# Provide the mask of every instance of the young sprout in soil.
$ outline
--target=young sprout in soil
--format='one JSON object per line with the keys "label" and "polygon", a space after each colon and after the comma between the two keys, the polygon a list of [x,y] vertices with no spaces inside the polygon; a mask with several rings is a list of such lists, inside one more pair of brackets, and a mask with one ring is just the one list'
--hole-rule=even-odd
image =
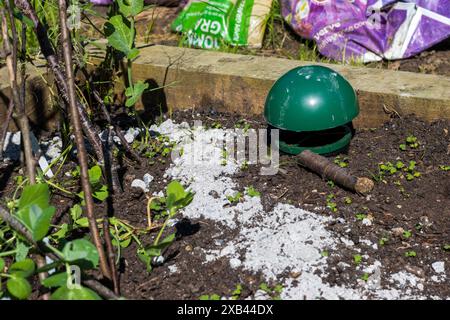
{"label": "young sprout in soil", "polygon": [[418,254],[414,251],[413,250],[405,252],[405,257],[416,257],[417,255]]}
{"label": "young sprout in soil", "polygon": [[221,296],[216,294],[211,294],[213,295],[201,295],[199,298],[199,300],[221,300]]}
{"label": "young sprout in soil", "polygon": [[419,147],[419,143],[417,137],[410,135],[405,139],[405,143],[400,144],[399,147],[402,151],[406,151],[408,147],[412,149],[416,149]]}
{"label": "young sprout in soil", "polygon": [[249,186],[246,190],[247,194],[251,197],[260,197],[260,192],[257,191],[253,186]]}
{"label": "young sprout in soil", "polygon": [[247,160],[244,160],[241,165],[240,169],[243,171],[248,169],[249,168],[249,164]]}
{"label": "young sprout in soil", "polygon": [[450,165],[440,165],[439,168],[444,171],[450,171]]}
{"label": "young sprout in soil", "polygon": [[341,167],[342,168],[348,167],[348,157],[345,157],[341,158],[341,156],[337,156],[334,160],[334,163]]}
{"label": "young sprout in soil", "polygon": [[359,265],[362,261],[362,256],[358,254],[357,254],[353,256],[353,260],[356,265]]}
{"label": "young sprout in soil", "polygon": [[357,221],[361,221],[365,219],[367,216],[366,214],[362,213],[357,213],[355,216]]}
{"label": "young sprout in soil", "polygon": [[369,278],[369,274],[368,273],[364,273],[361,277],[361,280],[365,281],[366,282],[367,282]]}
{"label": "young sprout in soil", "polygon": [[409,239],[412,235],[412,232],[409,230],[407,230],[402,233],[404,234],[402,234],[405,239]]}
{"label": "young sprout in soil", "polygon": [[232,204],[238,203],[242,197],[242,196],[241,192],[237,192],[234,196],[227,196],[227,200]]}
{"label": "young sprout in soil", "polygon": [[383,246],[390,240],[386,237],[382,237],[379,241],[379,245],[382,246]]}
{"label": "young sprout in soil", "polygon": [[344,202],[346,205],[350,205],[352,203],[352,199],[349,197],[344,197]]}
{"label": "young sprout in soil", "polygon": [[450,251],[450,244],[446,244],[443,246],[443,250],[446,251]]}
{"label": "young sprout in soil", "polygon": [[243,291],[243,286],[241,284],[237,284],[236,288],[232,293],[231,299],[233,300],[237,300],[241,297],[242,289]]}
{"label": "young sprout in soil", "polygon": [[334,194],[329,194],[328,196],[327,194],[326,202],[327,208],[329,208],[332,212],[336,212],[338,211],[336,202],[334,200],[335,197]]}
{"label": "young sprout in soil", "polygon": [[283,290],[283,286],[280,284],[278,284],[271,288],[265,283],[261,283],[259,287],[259,289],[265,292],[272,297],[273,300],[279,300],[281,299],[280,296]]}
{"label": "young sprout in soil", "polygon": [[321,252],[321,256],[326,257],[330,256],[329,255],[329,252],[326,250],[325,250]]}

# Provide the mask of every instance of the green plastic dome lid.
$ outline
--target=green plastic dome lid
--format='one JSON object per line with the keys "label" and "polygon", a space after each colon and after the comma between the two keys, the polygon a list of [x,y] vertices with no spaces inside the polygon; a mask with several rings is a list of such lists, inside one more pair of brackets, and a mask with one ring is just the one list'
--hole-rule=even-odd
{"label": "green plastic dome lid", "polygon": [[356,93],[348,81],[337,72],[327,67],[315,65],[294,68],[286,73],[274,83],[266,99],[264,114],[266,121],[272,126],[277,128],[296,132],[307,131],[316,131],[329,129],[344,125],[352,121],[359,113],[359,107]]}

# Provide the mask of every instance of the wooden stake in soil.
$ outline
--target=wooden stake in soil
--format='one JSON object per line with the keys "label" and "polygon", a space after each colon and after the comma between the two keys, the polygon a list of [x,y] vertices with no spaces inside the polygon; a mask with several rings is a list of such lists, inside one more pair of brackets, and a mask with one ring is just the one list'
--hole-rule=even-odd
{"label": "wooden stake in soil", "polygon": [[100,268],[104,276],[111,280],[111,275],[107,259],[100,236],[94,212],[94,205],[88,172],[88,162],[87,153],[84,141],[81,122],[77,107],[75,95],[75,89],[72,58],[72,46],[69,31],[67,27],[66,0],[59,0],[59,14],[64,57],[66,74],[69,103],[69,110],[74,131],[77,149],[77,153],[80,169],[81,182],[86,204],[86,212],[89,222],[90,229],[94,243],[98,251],[100,263]]}
{"label": "wooden stake in soil", "polygon": [[331,180],[337,184],[350,190],[362,194],[366,194],[371,192],[374,186],[373,180],[363,177],[357,177],[352,175],[345,169],[331,162],[326,158],[320,155],[314,153],[308,150],[305,150],[295,157],[299,160],[301,165],[320,175],[325,179]]}

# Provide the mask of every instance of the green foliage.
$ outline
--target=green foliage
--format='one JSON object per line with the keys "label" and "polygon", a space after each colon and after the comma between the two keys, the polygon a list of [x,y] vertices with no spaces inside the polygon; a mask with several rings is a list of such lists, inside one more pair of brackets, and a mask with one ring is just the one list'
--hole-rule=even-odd
{"label": "green foliage", "polygon": [[417,253],[415,251],[411,250],[406,252],[405,253],[405,257],[416,257],[417,255]]}
{"label": "green foliage", "polygon": [[344,197],[344,203],[348,205],[350,205],[352,203],[352,199],[349,197]]}
{"label": "green foliage", "polygon": [[405,239],[409,239],[412,235],[412,232],[409,230],[407,230],[402,233],[404,234],[402,234]]}
{"label": "green foliage", "polygon": [[275,286],[271,287],[265,283],[261,283],[259,286],[259,289],[265,292],[272,297],[273,300],[279,300],[281,299],[280,296],[284,288],[283,287],[281,284],[276,284]]}
{"label": "green foliage", "polygon": [[234,289],[236,290],[233,290],[231,299],[233,300],[237,300],[241,297],[242,289],[243,291],[243,286],[241,284],[237,284],[236,288]]}
{"label": "green foliage", "polygon": [[355,216],[358,221],[360,221],[364,220],[367,216],[366,214],[362,213],[357,213]]}
{"label": "green foliage", "polygon": [[220,296],[216,294],[211,294],[213,295],[201,295],[199,298],[199,300],[221,300],[221,296]]}
{"label": "green foliage", "polygon": [[359,265],[362,261],[362,256],[358,254],[357,254],[353,256],[353,260],[356,265]]}
{"label": "green foliage", "polygon": [[440,165],[439,168],[444,171],[450,171],[450,165]]}
{"label": "green foliage", "polygon": [[[2,277],[7,278],[6,284],[6,288],[9,294],[13,297],[22,300],[27,299],[31,293],[32,289],[31,285],[27,279],[34,274],[35,268],[34,262],[30,259],[25,259],[21,261],[13,263],[9,268],[7,274],[3,273],[5,266],[4,260],[0,257],[0,280]],[[2,292],[1,284],[1,280],[0,283],[0,296]]]}
{"label": "green foliage", "polygon": [[413,136],[414,135],[410,135],[405,139],[405,143],[400,144],[399,146],[400,150],[405,151],[409,148],[412,149],[416,149],[419,147],[419,143],[417,137]]}
{"label": "green foliage", "polygon": [[253,186],[249,186],[246,190],[247,194],[251,197],[260,197],[260,192],[257,191]]}
{"label": "green foliage", "polygon": [[[392,162],[380,163],[379,166],[379,177],[375,180],[382,180],[384,176],[390,176],[394,175],[398,172],[400,177],[405,177],[407,181],[411,181],[421,176],[420,172],[416,170],[416,161],[410,160],[407,165],[401,161],[397,161],[394,165]],[[399,184],[400,182],[396,183]]]}
{"label": "green foliage", "polygon": [[233,196],[229,195],[228,197],[227,195],[227,200],[232,204],[238,203],[242,197],[242,196],[241,192],[236,192]]}
{"label": "green foliage", "polygon": [[132,62],[139,55],[139,51],[136,47],[135,42],[136,31],[135,24],[135,16],[142,12],[144,9],[144,0],[118,0],[118,12],[113,12],[104,26],[104,32],[110,46],[122,54],[127,58],[128,78],[128,86],[125,91],[125,94],[127,98],[125,105],[130,108],[134,106],[148,87],[150,86],[142,81],[133,84],[132,70],[131,67]]}
{"label": "green foliage", "polygon": [[88,288],[81,286],[81,285],[70,288],[66,285],[63,285],[56,290],[51,296],[51,300],[102,300],[95,292]]}
{"label": "green foliage", "polygon": [[65,261],[70,263],[79,265],[85,268],[96,268],[98,264],[99,258],[97,250],[95,246],[89,241],[85,239],[77,239],[66,243],[62,251],[63,255]]}
{"label": "green foliage", "polygon": [[380,237],[379,244],[381,246],[383,246],[390,240],[386,237],[382,237],[381,239]]}
{"label": "green foliage", "polygon": [[[96,199],[100,201],[104,201],[109,195],[108,189],[106,185],[102,183],[102,170],[100,166],[96,165],[88,169],[88,175],[92,190],[92,196]],[[77,168],[71,173],[73,177],[79,177],[80,173],[80,169],[77,165]],[[84,200],[84,193],[82,190],[78,195],[80,198]]]}
{"label": "green foliage", "polygon": [[23,191],[19,201],[16,215],[18,218],[26,227],[30,231],[32,236],[35,241],[38,241],[45,237],[49,229],[51,220],[55,212],[55,208],[49,205],[49,190],[47,184],[37,184],[35,185],[26,186]]}
{"label": "green foliage", "polygon": [[342,158],[341,156],[337,156],[334,160],[334,163],[341,167],[342,168],[348,167],[348,157],[344,157]]}
{"label": "green foliage", "polygon": [[175,241],[175,232],[168,235],[162,240],[160,240],[169,221],[171,219],[175,216],[178,210],[188,205],[192,202],[194,194],[190,191],[186,191],[179,181],[173,180],[166,188],[165,207],[166,205],[167,217],[152,245],[145,247],[138,248],[138,256],[141,261],[145,263],[148,272],[152,272],[152,263],[156,262],[156,259],[163,256],[164,251]]}
{"label": "green foliage", "polygon": [[326,204],[327,208],[329,208],[332,212],[336,212],[338,211],[337,207],[337,203],[335,202],[335,198],[334,194],[328,194],[326,198]]}
{"label": "green foliage", "polygon": [[362,280],[367,282],[369,278],[369,274],[368,273],[364,273],[361,277],[361,281]]}

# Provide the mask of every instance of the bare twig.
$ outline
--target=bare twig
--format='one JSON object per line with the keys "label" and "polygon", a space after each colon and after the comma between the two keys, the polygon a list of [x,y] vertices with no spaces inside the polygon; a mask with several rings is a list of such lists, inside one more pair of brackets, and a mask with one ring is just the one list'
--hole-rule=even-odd
{"label": "bare twig", "polygon": [[373,181],[369,178],[357,177],[353,176],[346,170],[331,162],[326,158],[307,150],[305,150],[296,156],[302,165],[325,178],[329,179],[346,188],[361,194],[367,194],[373,189],[374,185]]}
{"label": "bare twig", "polygon": [[117,271],[115,263],[115,259],[114,248],[112,244],[110,233],[110,228],[109,221],[106,217],[103,221],[103,229],[106,245],[109,263],[112,279],[114,290],[115,295],[120,295],[120,290]]}
{"label": "bare twig", "polygon": [[98,251],[100,263],[100,268],[104,276],[111,279],[111,274],[101,240],[94,213],[94,204],[91,187],[89,180],[88,169],[88,160],[86,148],[84,142],[81,122],[77,107],[73,70],[72,67],[72,48],[69,31],[67,27],[67,21],[66,4],[65,0],[58,0],[59,6],[59,16],[64,57],[67,80],[67,84],[69,103],[70,116],[74,131],[77,148],[77,154],[80,167],[81,184],[83,189],[86,206],[86,213],[89,221],[89,225],[93,241]]}
{"label": "bare twig", "polygon": [[[67,79],[60,68],[60,64],[51,44],[47,34],[47,31],[40,21],[34,9],[28,1],[24,0],[14,0],[15,3],[18,9],[33,22],[34,27],[34,31],[37,37],[42,53],[46,59],[49,67],[55,77],[55,81],[63,99],[67,104],[69,101]],[[102,163],[103,161],[103,155],[102,144],[99,138],[99,130],[89,119],[83,104],[76,98],[76,103],[83,128],[83,130],[87,137],[96,154],[98,161]]]}
{"label": "bare twig", "polygon": [[21,97],[17,80],[17,57],[18,43],[16,29],[11,6],[10,5],[9,0],[4,1],[5,7],[8,11],[10,19],[10,23],[13,41],[12,46],[9,39],[7,19],[3,9],[0,9],[0,15],[4,50],[7,54],[6,58],[6,62],[10,83],[12,95],[12,99],[18,119],[18,123],[22,136],[23,146],[27,171],[27,174],[32,184],[35,184],[35,162],[33,156],[30,137],[30,130],[29,121],[25,113],[25,102],[24,97]]}

